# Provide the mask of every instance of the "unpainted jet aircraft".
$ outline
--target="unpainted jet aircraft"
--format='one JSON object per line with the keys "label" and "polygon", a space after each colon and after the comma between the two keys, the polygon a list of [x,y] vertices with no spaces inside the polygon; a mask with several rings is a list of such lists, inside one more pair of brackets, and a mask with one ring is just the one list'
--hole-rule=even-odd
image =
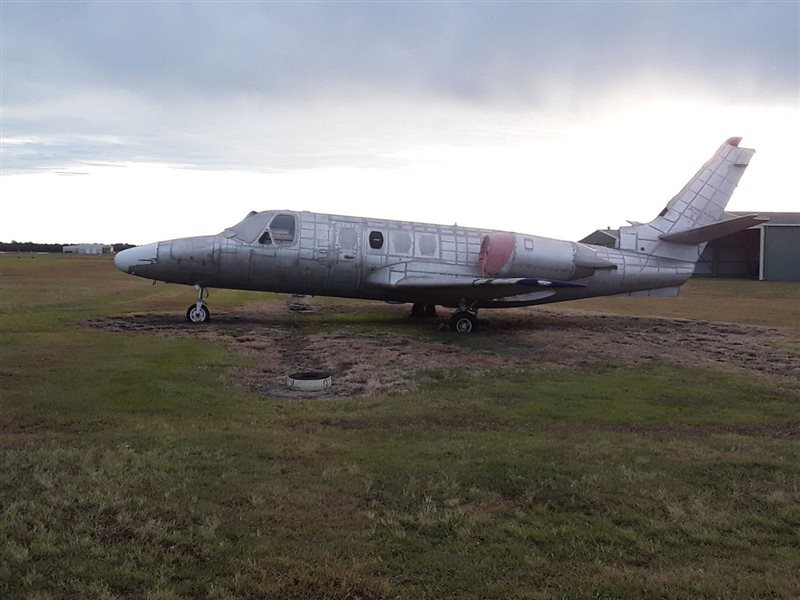
{"label": "unpainted jet aircraft", "polygon": [[617,249],[523,234],[460,227],[292,211],[251,212],[239,223],[216,235],[162,241],[124,250],[115,256],[115,265],[124,272],[148,279],[196,286],[199,296],[186,312],[188,320],[199,324],[210,319],[206,289],[212,287],[366,299],[413,304],[412,315],[435,313],[435,305],[455,308],[449,327],[464,334],[476,329],[478,309],[525,306],[607,295],[674,296],[691,274],[707,242],[761,222],[756,215],[731,218],[723,212],[755,150],[738,147],[741,138],[730,138],[651,222],[621,227]]}

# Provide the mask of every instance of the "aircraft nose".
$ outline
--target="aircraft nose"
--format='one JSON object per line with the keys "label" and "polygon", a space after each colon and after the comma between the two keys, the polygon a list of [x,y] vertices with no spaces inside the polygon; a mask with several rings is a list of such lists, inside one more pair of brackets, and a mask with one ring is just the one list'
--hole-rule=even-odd
{"label": "aircraft nose", "polygon": [[152,243],[124,250],[116,254],[114,258],[114,264],[120,270],[126,273],[132,273],[131,269],[137,266],[150,265],[156,263],[158,243]]}

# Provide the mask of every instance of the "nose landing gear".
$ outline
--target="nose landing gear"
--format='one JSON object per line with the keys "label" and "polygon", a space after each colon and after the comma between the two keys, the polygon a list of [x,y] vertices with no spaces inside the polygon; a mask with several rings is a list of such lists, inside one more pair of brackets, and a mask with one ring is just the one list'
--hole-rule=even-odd
{"label": "nose landing gear", "polygon": [[208,321],[211,316],[205,300],[208,296],[208,292],[207,288],[200,286],[196,286],[198,290],[198,297],[196,302],[188,307],[186,314],[187,320],[193,323],[202,323]]}

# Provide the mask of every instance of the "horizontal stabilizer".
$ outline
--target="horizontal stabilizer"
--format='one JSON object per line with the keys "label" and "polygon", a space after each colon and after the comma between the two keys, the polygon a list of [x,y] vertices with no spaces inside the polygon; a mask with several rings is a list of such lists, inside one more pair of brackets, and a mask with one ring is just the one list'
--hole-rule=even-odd
{"label": "horizontal stabilizer", "polygon": [[756,214],[751,214],[703,226],[676,232],[666,233],[659,236],[660,240],[668,242],[684,244],[697,244],[717,239],[762,223],[768,220],[760,217]]}

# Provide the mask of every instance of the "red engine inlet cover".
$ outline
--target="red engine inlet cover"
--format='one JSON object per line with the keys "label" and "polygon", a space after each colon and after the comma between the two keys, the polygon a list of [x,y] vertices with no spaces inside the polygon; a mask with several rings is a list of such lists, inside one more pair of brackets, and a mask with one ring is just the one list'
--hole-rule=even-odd
{"label": "red engine inlet cover", "polygon": [[515,234],[511,233],[493,233],[487,235],[483,238],[479,255],[479,264],[483,272],[493,277],[503,268],[509,260],[514,252],[515,246]]}

